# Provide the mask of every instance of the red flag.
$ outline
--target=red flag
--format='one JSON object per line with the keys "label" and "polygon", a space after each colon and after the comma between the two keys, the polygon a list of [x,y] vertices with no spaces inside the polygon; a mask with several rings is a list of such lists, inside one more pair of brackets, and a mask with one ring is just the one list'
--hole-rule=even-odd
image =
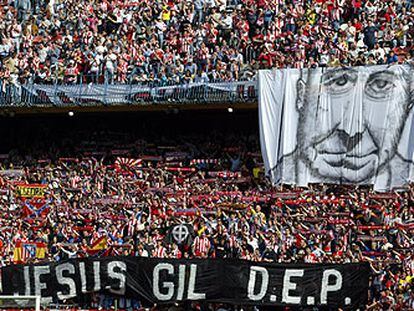
{"label": "red flag", "polygon": [[42,198],[40,199],[32,198],[34,199],[27,199],[23,200],[23,205],[22,214],[23,218],[30,218],[45,217],[48,215],[50,208],[48,200]]}
{"label": "red flag", "polygon": [[115,168],[118,172],[127,173],[135,172],[136,173],[138,177],[142,178],[142,171],[139,169],[142,168],[142,159],[135,159],[131,158],[117,157],[115,161]]}

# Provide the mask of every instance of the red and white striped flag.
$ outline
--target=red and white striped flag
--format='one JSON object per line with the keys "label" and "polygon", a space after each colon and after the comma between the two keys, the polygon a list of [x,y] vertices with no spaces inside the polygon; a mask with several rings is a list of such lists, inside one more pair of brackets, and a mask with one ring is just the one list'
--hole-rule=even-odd
{"label": "red and white striped flag", "polygon": [[143,173],[140,169],[142,166],[142,159],[137,159],[121,157],[117,157],[115,161],[115,169],[119,172],[135,172],[138,177],[141,178],[143,177]]}

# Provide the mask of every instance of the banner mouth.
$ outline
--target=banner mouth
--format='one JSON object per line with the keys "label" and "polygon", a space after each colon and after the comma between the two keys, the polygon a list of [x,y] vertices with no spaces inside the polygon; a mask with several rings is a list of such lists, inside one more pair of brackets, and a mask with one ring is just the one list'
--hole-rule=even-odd
{"label": "banner mouth", "polygon": [[332,167],[339,168],[349,169],[354,170],[360,170],[366,167],[369,163],[375,164],[373,160],[369,160],[364,163],[359,165],[355,163],[346,160],[340,161],[331,161],[324,158],[323,157],[323,161],[327,164]]}
{"label": "banner mouth", "polygon": [[378,154],[379,150],[377,149],[373,149],[361,155],[350,152],[338,151],[330,151],[325,149],[319,150],[316,147],[315,150],[320,156],[326,155],[329,156],[339,156],[343,158],[344,159],[353,159],[351,158],[358,159],[363,159],[373,155],[375,156]]}
{"label": "banner mouth", "polygon": [[331,151],[326,149],[318,150],[317,146],[313,149],[316,153],[315,161],[319,158],[325,163],[330,166],[336,168],[340,168],[349,169],[357,171],[364,168],[370,164],[375,165],[379,151],[377,148],[372,148],[363,154],[356,154],[354,149],[350,152],[342,151]]}

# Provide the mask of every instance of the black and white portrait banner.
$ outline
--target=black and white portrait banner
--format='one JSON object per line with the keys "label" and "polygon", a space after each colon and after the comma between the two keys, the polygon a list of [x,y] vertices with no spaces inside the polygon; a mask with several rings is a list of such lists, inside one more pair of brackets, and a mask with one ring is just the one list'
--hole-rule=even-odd
{"label": "black and white portrait banner", "polygon": [[30,265],[13,265],[2,268],[3,294],[10,295],[41,295],[44,303],[68,299],[77,299],[83,295],[93,292],[102,292],[134,298],[153,303],[166,303],[190,300],[240,304],[244,305],[305,306],[326,306],[348,310],[354,310],[367,304],[368,282],[370,272],[369,265],[364,263],[339,265],[331,264],[284,264],[260,263],[237,260],[215,260],[211,259],[183,260],[134,257],[108,257],[104,258],[74,259],[57,263]]}
{"label": "black and white portrait banner", "polygon": [[414,178],[414,126],[413,119],[414,89],[414,68],[409,65],[387,65],[348,68],[331,68],[264,70],[259,72],[259,110],[261,145],[266,170],[274,183],[294,184],[302,186],[312,183],[372,184],[375,190],[384,191],[405,185]]}

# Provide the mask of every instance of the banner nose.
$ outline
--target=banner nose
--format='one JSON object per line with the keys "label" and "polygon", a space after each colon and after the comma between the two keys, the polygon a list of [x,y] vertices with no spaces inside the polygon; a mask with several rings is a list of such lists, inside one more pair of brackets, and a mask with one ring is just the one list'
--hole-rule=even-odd
{"label": "banner nose", "polygon": [[362,140],[363,134],[364,133],[358,132],[351,136],[346,131],[342,130],[338,130],[338,136],[343,146],[345,146],[347,151],[348,152],[352,151],[358,143]]}
{"label": "banner nose", "polygon": [[350,93],[346,103],[344,104],[342,118],[340,122],[338,129],[342,131],[347,134],[349,138],[352,138],[351,141],[355,140],[363,132],[364,122],[363,110],[364,111],[363,105],[364,97],[364,81],[360,81],[356,85],[352,93]]}

